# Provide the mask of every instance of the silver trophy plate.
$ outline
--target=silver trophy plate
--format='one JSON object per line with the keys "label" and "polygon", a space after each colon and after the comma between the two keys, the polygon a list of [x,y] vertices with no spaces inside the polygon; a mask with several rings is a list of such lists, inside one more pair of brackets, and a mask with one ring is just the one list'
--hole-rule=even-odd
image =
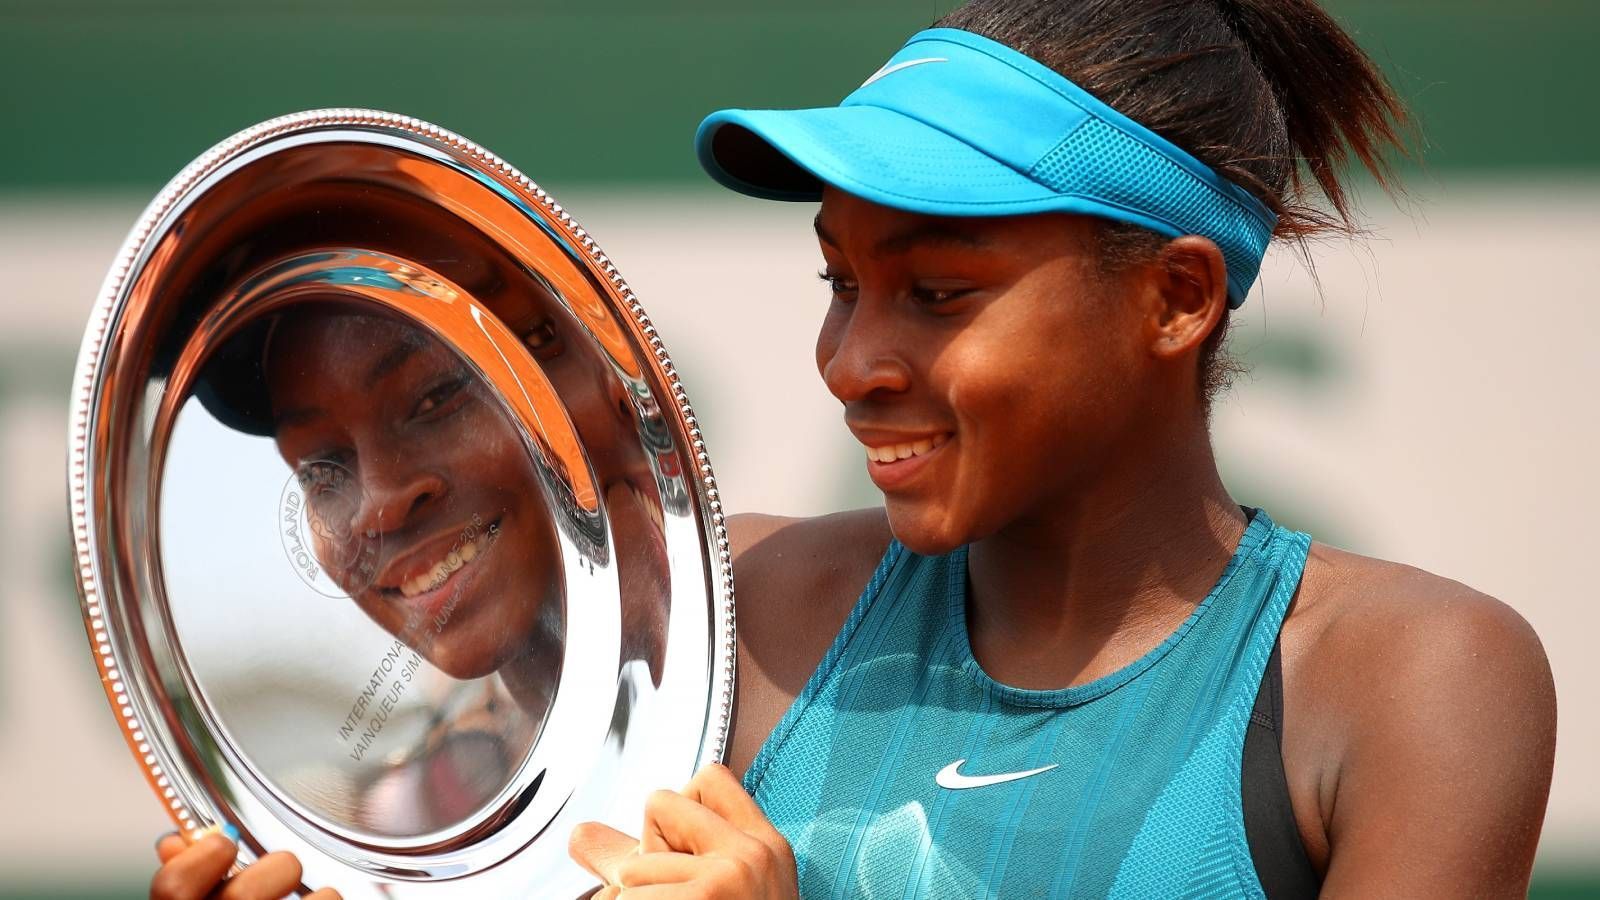
{"label": "silver trophy plate", "polygon": [[304,864],[304,887],[336,887],[347,897],[580,896],[595,882],[567,858],[567,833],[587,819],[636,830],[649,791],[677,787],[724,752],[733,678],[733,586],[718,494],[691,407],[657,332],[611,262],[557,202],[502,160],[458,136],[410,117],[341,108],[274,118],[224,141],[184,169],[151,204],[119,253],[92,314],[75,371],[68,473],[78,579],[90,642],[116,717],[151,786],[185,833],[227,821],[241,830],[241,864],[272,850],[292,850]]}

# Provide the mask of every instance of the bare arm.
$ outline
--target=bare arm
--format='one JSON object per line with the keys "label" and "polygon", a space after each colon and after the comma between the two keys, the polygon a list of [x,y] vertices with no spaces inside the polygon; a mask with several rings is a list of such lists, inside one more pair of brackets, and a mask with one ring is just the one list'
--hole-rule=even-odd
{"label": "bare arm", "polygon": [[1450,582],[1417,573],[1404,581],[1407,603],[1385,605],[1391,612],[1328,634],[1330,649],[1349,659],[1348,694],[1334,703],[1346,738],[1325,812],[1330,853],[1323,897],[1363,897],[1525,897],[1546,805],[1553,766],[1556,706],[1552,676],[1540,642],[1528,624],[1506,605]]}

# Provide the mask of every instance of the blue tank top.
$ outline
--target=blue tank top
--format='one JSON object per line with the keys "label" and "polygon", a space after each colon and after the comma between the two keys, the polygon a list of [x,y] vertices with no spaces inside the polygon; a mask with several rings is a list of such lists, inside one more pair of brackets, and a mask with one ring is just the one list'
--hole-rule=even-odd
{"label": "blue tank top", "polygon": [[1216,585],[1175,632],[1136,662],[1093,682],[1060,690],[1023,690],[991,680],[972,656],[966,625],[966,550],[924,558],[893,542],[817,671],[764,744],[745,776],[745,786],[795,850],[802,895],[808,898],[1149,897],[1263,897],[1246,840],[1241,799],[1241,758],[1247,723],[1273,645],[1303,569],[1311,538],[1276,526],[1258,509]]}

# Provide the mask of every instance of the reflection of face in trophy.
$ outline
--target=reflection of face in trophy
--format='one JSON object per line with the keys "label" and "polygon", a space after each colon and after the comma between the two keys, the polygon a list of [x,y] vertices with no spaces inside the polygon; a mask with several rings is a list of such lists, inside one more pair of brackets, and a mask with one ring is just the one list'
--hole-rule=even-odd
{"label": "reflection of face in trophy", "polygon": [[[448,346],[401,319],[336,301],[297,304],[274,316],[261,358],[276,447],[303,488],[313,551],[325,572],[371,619],[453,677],[468,680],[499,671],[525,700],[529,686],[546,691],[562,646],[561,559],[527,444],[484,382]],[[559,394],[597,474],[616,544],[623,603],[623,660],[644,659],[656,680],[665,636],[666,568],[659,508],[648,458],[639,448],[631,400],[619,380],[594,355],[572,351],[550,299],[504,293],[496,303]]]}
{"label": "reflection of face in trophy", "polygon": [[[654,681],[659,682],[666,637],[669,566],[662,531],[663,512],[649,456],[642,450],[635,402],[610,366],[567,333],[581,330],[560,311],[560,302],[543,291],[504,291],[490,298],[497,312],[526,345],[559,395],[597,475],[615,542],[622,603],[622,660],[644,660]],[[651,400],[642,417],[660,424],[659,412]]]}
{"label": "reflection of face in trophy", "polygon": [[596,350],[593,340],[548,282],[506,278],[475,286],[474,296],[490,308],[531,353],[557,395],[582,444],[585,455],[596,476],[612,534],[621,593],[622,636],[621,661],[640,660],[647,664],[651,679],[659,684],[667,637],[667,610],[670,588],[662,505],[650,453],[666,451],[670,466],[677,466],[660,408],[650,391],[630,392],[616,366]]}
{"label": "reflection of face in trophy", "polygon": [[560,645],[560,559],[527,446],[512,422],[461,358],[414,326],[344,305],[297,306],[278,317],[265,353],[264,366],[277,446],[304,488],[315,553],[325,570],[371,619],[453,677],[471,680],[500,670],[526,651],[555,651]]}

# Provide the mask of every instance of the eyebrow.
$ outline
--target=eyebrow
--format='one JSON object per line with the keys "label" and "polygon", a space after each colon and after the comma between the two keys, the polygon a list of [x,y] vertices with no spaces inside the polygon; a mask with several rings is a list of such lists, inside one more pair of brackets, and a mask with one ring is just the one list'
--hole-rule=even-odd
{"label": "eyebrow", "polygon": [[[985,236],[946,220],[936,219],[926,219],[900,231],[880,239],[872,249],[871,255],[880,257],[903,254],[917,247],[933,245],[953,246],[977,250],[990,249],[994,244]],[[839,241],[824,227],[820,213],[814,218],[813,225],[819,240],[833,247],[839,247]]]}
{"label": "eyebrow", "polygon": [[424,347],[424,340],[419,334],[409,333],[402,338],[400,343],[385,353],[371,368],[365,378],[365,387],[369,390],[373,389],[380,380],[401,366],[412,356]]}
{"label": "eyebrow", "polygon": [[[365,389],[372,390],[380,380],[397,369],[426,345],[421,335],[407,334],[399,343],[384,354],[369,370],[364,379]],[[287,425],[295,425],[326,415],[327,411],[320,407],[303,407],[288,410],[274,418],[273,425],[275,431]]]}

